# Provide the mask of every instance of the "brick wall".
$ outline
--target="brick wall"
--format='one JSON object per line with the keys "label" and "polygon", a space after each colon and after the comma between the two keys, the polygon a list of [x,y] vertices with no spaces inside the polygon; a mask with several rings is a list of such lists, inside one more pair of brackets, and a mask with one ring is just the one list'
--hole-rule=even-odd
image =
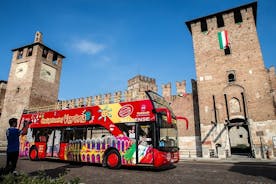
{"label": "brick wall", "polygon": [[[225,150],[230,149],[226,139],[228,135],[224,125],[228,120],[235,119],[250,119],[251,123],[276,119],[275,114],[275,105],[273,99],[275,80],[275,72],[272,67],[268,72],[264,65],[262,54],[255,25],[256,15],[256,4],[252,3],[247,5],[208,16],[188,22],[187,24],[190,29],[192,35],[194,50],[196,69],[200,117],[202,140],[204,139],[203,146],[207,149],[214,149],[216,144],[221,143]],[[218,39],[218,32],[227,30],[229,38],[231,54],[226,55],[223,49],[220,49]],[[243,21],[235,24],[234,11],[240,11]],[[222,15],[224,22],[224,26],[218,28],[217,23],[217,16]],[[201,20],[206,20],[208,31],[201,32]],[[229,74],[235,75],[235,81],[229,82]],[[213,127],[213,124],[217,123],[221,125]],[[255,140],[255,134],[251,134],[253,140]],[[251,130],[253,125],[248,125]],[[271,134],[276,134],[272,129]],[[221,139],[216,138],[220,134]]]}

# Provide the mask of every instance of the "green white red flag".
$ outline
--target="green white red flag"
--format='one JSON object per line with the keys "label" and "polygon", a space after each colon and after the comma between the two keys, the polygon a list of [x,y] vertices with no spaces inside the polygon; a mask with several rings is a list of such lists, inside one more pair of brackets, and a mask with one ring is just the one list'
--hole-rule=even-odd
{"label": "green white red flag", "polygon": [[228,37],[228,32],[225,30],[221,32],[218,32],[218,37],[220,48],[220,49],[224,49],[229,46]]}

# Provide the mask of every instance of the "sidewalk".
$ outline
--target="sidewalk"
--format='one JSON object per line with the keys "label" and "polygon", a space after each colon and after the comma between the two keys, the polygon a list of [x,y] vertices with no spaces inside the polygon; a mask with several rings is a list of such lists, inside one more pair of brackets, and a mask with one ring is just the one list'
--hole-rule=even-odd
{"label": "sidewalk", "polygon": [[217,163],[233,163],[233,164],[237,163],[241,163],[256,164],[271,165],[276,166],[276,159],[264,159],[246,158],[228,158],[224,159],[220,158],[203,158],[200,157],[196,158],[182,158],[181,157],[180,162],[199,162],[204,163],[204,162],[208,163],[212,162]]}

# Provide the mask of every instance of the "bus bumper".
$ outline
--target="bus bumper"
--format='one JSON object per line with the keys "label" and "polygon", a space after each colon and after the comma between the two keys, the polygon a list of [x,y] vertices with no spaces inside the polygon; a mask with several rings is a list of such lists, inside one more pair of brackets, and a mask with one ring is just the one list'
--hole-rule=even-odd
{"label": "bus bumper", "polygon": [[156,150],[154,150],[154,167],[159,167],[172,164],[173,163],[177,163],[179,160],[179,151],[173,152],[167,152]]}

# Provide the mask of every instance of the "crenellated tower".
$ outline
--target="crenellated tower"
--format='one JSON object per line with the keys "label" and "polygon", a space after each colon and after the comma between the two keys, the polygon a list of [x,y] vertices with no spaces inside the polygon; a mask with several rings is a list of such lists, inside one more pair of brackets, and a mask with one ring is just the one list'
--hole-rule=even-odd
{"label": "crenellated tower", "polygon": [[193,41],[197,81],[199,108],[199,113],[202,137],[203,157],[228,157],[232,155],[252,155],[257,157],[261,157],[262,147],[261,149],[260,135],[265,140],[265,144],[272,148],[271,135],[276,133],[276,129],[268,127],[276,125],[275,108],[273,105],[273,96],[268,73],[265,67],[256,29],[257,11],[257,2],[255,2],[238,7],[196,19],[186,22],[187,27],[191,33]]}
{"label": "crenellated tower", "polygon": [[64,56],[43,44],[42,33],[40,32],[36,32],[33,44],[26,45],[12,50],[13,53],[11,62],[11,66],[6,89],[1,118],[0,131],[0,139],[1,143],[5,143],[6,138],[5,135],[5,131],[8,126],[8,120],[13,117],[20,118],[23,110],[32,107],[39,106],[54,105],[58,99],[58,95],[62,65],[62,61]]}
{"label": "crenellated tower", "polygon": [[[140,75],[138,75],[134,77],[133,78],[128,80],[128,86],[127,90],[129,94],[130,92],[130,98],[131,100],[140,99],[145,99],[146,97],[145,92],[143,91],[151,90],[157,92],[157,89],[156,80],[153,78],[148,77]],[[124,95],[127,96],[128,94]]]}

